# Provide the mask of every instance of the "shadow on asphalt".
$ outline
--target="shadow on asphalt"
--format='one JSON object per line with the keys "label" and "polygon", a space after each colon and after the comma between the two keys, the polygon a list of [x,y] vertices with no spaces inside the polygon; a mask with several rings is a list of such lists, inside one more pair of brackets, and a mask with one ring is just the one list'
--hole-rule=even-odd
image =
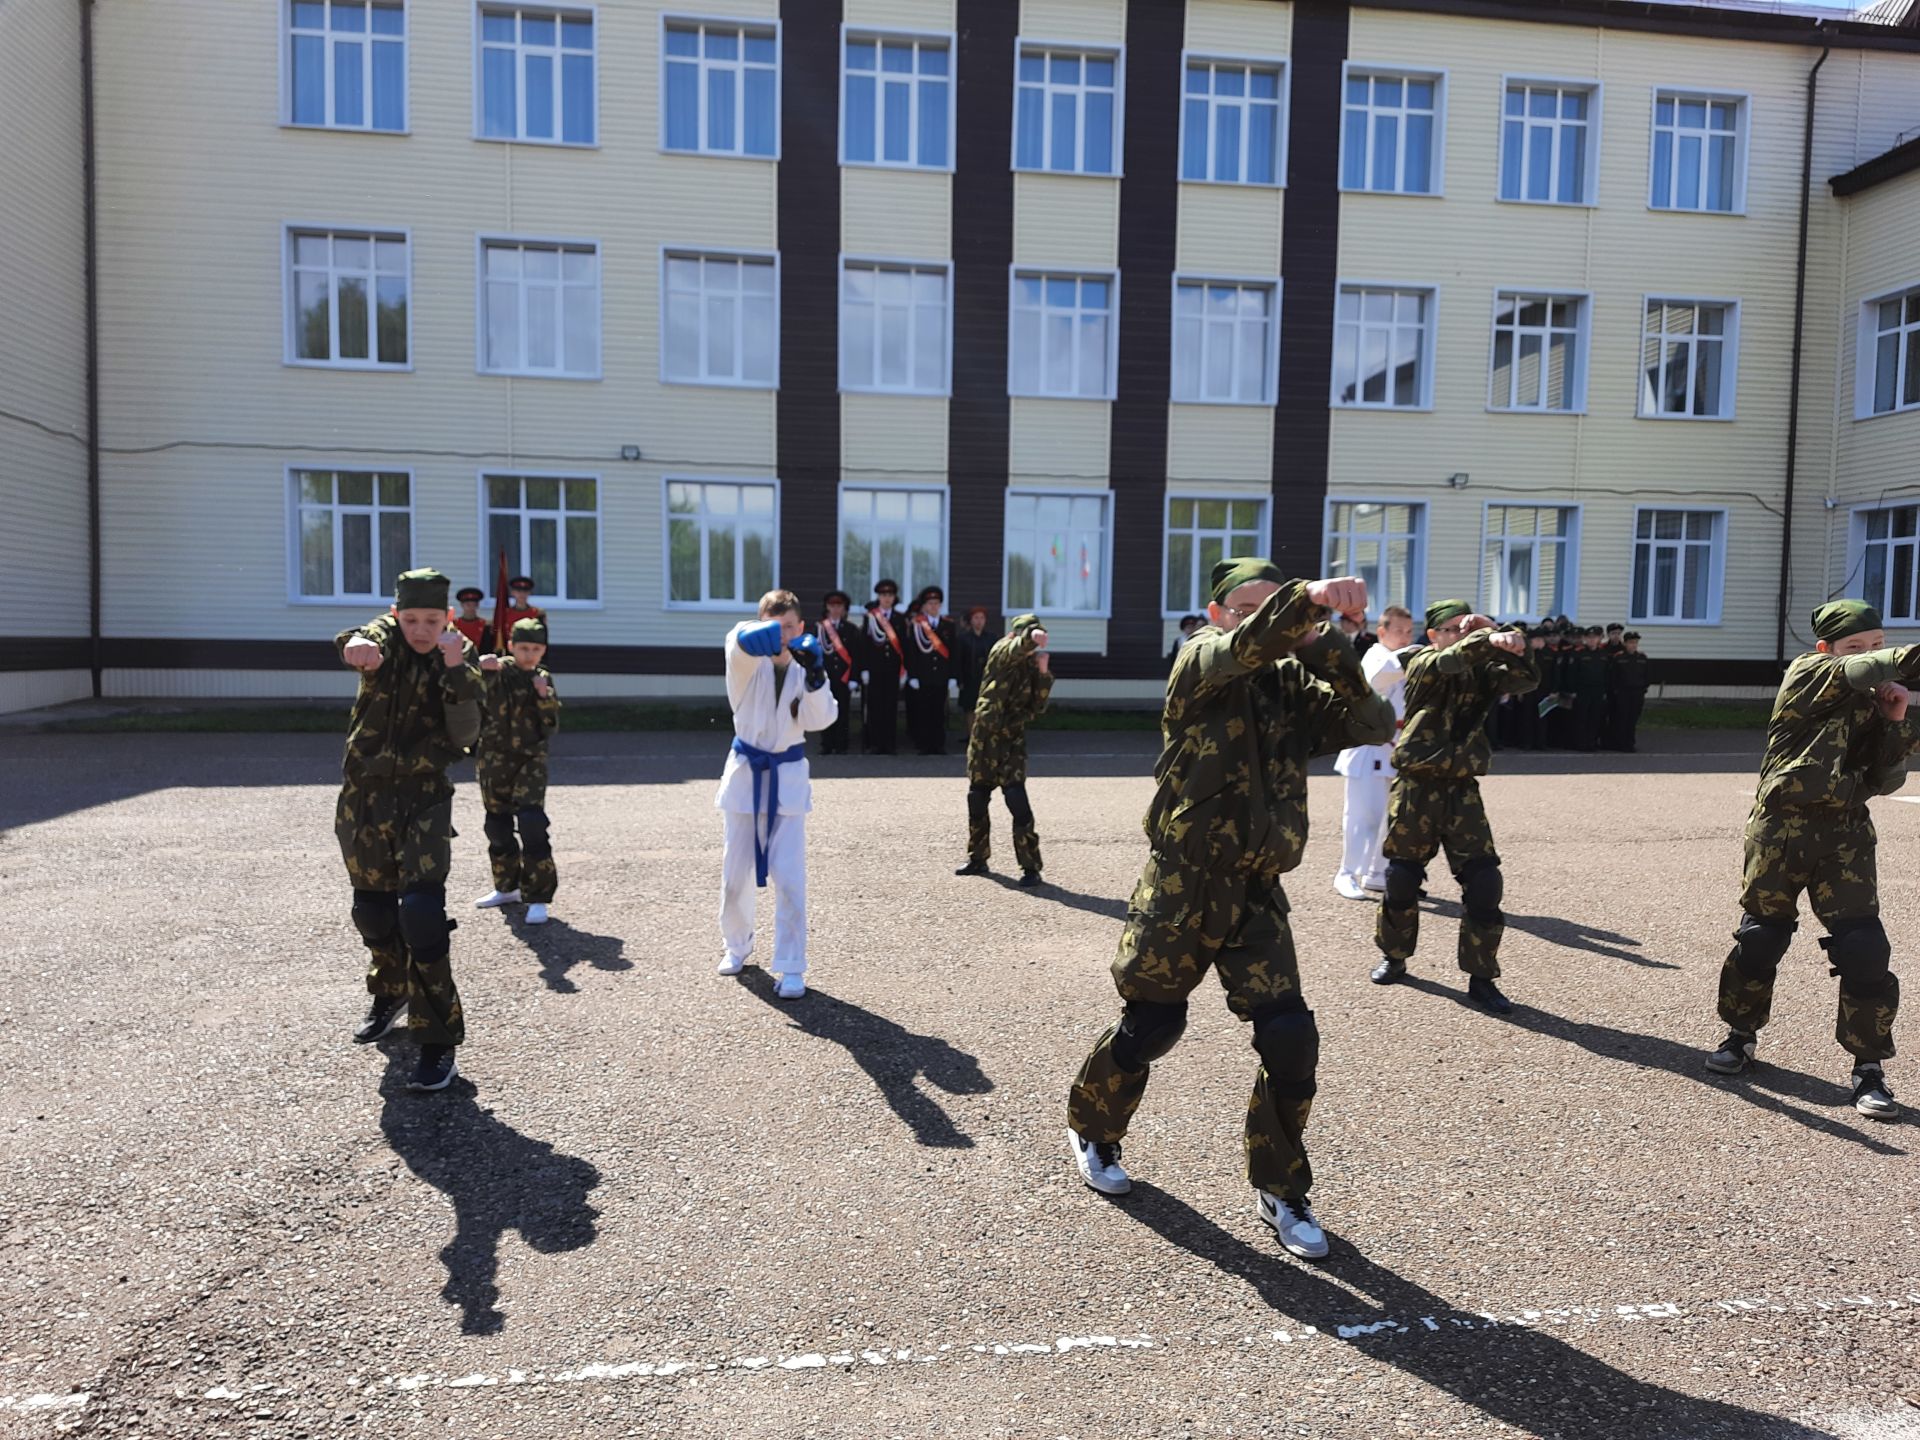
{"label": "shadow on asphalt", "polygon": [[[1558,917],[1527,915],[1504,912],[1506,926],[1564,948],[1596,954],[1646,968],[1678,971],[1680,965],[1653,959],[1637,952],[1640,942],[1629,937],[1590,925],[1582,921]],[[1437,918],[1458,919],[1465,913],[1457,901],[1433,899],[1422,907]]]}
{"label": "shadow on asphalt", "polygon": [[[1119,1209],[1172,1244],[1250,1285],[1271,1308],[1479,1410],[1491,1419],[1542,1440],[1823,1440],[1825,1433],[1783,1418],[1692,1396],[1633,1377],[1543,1330],[1488,1322],[1366,1258],[1336,1238],[1330,1256],[1317,1266],[1294,1262],[1278,1249],[1253,1246],[1166,1192],[1136,1180],[1132,1193],[1116,1202]],[[1381,1327],[1342,1336],[1340,1327]]]}
{"label": "shadow on asphalt", "polygon": [[986,877],[1004,889],[1031,895],[1038,900],[1058,904],[1068,908],[1102,916],[1112,920],[1125,921],[1128,910],[1128,900],[1121,898],[1091,895],[1063,888],[1051,882],[1044,882],[1041,886],[1029,891],[1022,888],[1016,877],[993,873]]}
{"label": "shadow on asphalt", "polygon": [[623,956],[625,940],[621,937],[584,931],[558,918],[551,918],[543,925],[535,926],[525,923],[523,907],[516,907],[505,918],[513,932],[540,960],[540,978],[552,992],[564,994],[577,993],[579,986],[569,977],[569,971],[584,963],[597,970],[608,972],[631,971],[635,966]]}
{"label": "shadow on asphalt", "polygon": [[840,1045],[871,1078],[897,1116],[910,1127],[918,1143],[931,1148],[971,1148],[975,1142],[956,1126],[952,1118],[914,1083],[921,1074],[933,1086],[951,1095],[979,1095],[995,1089],[976,1058],[939,1037],[914,1033],[898,1023],[852,1003],[811,988],[800,1001],[781,1001],[774,994],[774,978],[765,970],[752,965],[740,974],[740,986],[770,1005],[802,1032]]}
{"label": "shadow on asphalt", "polygon": [[557,1152],[550,1143],[524,1136],[478,1104],[476,1088],[463,1077],[439,1093],[423,1094],[405,1089],[415,1056],[411,1044],[382,1042],[389,1063],[379,1089],[384,1101],[380,1124],[389,1144],[419,1178],[443,1192],[454,1210],[455,1234],[439,1254],[449,1276],[441,1296],[461,1310],[460,1331],[474,1335],[498,1334],[508,1318],[498,1305],[499,1243],[508,1232],[517,1231],[531,1249],[546,1255],[584,1248],[596,1240],[598,1213],[587,1196],[601,1181],[600,1171],[586,1160]]}

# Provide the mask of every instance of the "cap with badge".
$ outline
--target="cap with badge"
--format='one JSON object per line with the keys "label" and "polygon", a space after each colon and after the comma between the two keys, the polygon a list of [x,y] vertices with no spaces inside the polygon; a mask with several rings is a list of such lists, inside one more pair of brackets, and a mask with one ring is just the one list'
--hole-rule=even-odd
{"label": "cap with badge", "polygon": [[520,592],[531,592],[536,588],[533,579],[528,576],[523,575],[510,578],[508,584],[509,591]]}
{"label": "cap with badge", "polygon": [[477,603],[485,599],[484,591],[475,586],[465,586],[455,592],[455,599],[463,603],[471,601]]}
{"label": "cap with badge", "polygon": [[435,569],[424,568],[403,572],[396,579],[394,606],[396,610],[419,609],[447,610],[450,581],[447,576]]}

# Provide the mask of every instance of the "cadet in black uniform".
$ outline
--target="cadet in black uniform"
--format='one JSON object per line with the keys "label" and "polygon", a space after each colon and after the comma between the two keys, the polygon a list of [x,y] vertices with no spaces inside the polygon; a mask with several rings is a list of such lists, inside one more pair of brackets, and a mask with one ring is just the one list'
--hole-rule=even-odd
{"label": "cadet in black uniform", "polygon": [[1639,649],[1642,636],[1637,632],[1626,632],[1619,652],[1613,656],[1611,664],[1611,701],[1609,736],[1609,747],[1632,754],[1637,748],[1637,728],[1644,706],[1649,683],[1649,659]]}
{"label": "cadet in black uniform", "polygon": [[814,627],[824,653],[828,679],[837,707],[837,715],[832,725],[820,733],[820,754],[827,755],[848,753],[851,722],[851,696],[857,688],[854,628],[846,619],[852,601],[845,591],[834,590],[827,593],[823,602],[822,618]]}
{"label": "cadet in black uniform", "polygon": [[939,586],[926,586],[915,597],[902,630],[908,678],[905,699],[908,731],[918,753],[925,755],[946,754],[946,712],[949,684],[953,671],[954,626],[951,620],[941,614],[945,595]]}
{"label": "cadet in black uniform", "polygon": [[874,599],[868,603],[857,633],[861,643],[856,655],[860,665],[864,712],[863,748],[866,754],[896,754],[899,697],[905,662],[905,647],[899,621],[894,613],[899,594],[898,583],[884,578],[874,586]]}

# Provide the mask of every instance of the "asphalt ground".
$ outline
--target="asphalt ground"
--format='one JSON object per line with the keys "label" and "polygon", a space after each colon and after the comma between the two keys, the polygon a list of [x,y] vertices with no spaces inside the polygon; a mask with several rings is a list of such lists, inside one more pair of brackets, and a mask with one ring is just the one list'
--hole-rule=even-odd
{"label": "asphalt ground", "polygon": [[[955,879],[965,831],[960,759],[821,761],[810,828],[811,994],[777,1003],[762,971],[717,978],[718,736],[561,735],[549,797],[562,887],[545,929],[467,907],[488,886],[477,792],[461,777],[454,952],[471,1032],[453,1090],[407,1093],[408,1046],[353,1047],[363,960],[331,831],[339,742],[318,736],[9,736],[0,752],[0,882],[6,897],[0,1035],[0,1436],[1185,1436],[1896,1437],[1920,1435],[1920,1126],[1855,1116],[1813,924],[1795,941],[1756,1072],[1729,1082],[1706,1075],[1714,980],[1730,934],[1758,735],[1663,734],[1638,757],[1502,756],[1485,794],[1507,868],[1509,1020],[1461,1004],[1451,879],[1436,873],[1413,984],[1370,987],[1372,908],[1333,895],[1342,782],[1316,774],[1307,861],[1288,881],[1306,991],[1324,1036],[1311,1146],[1332,1257],[1297,1263],[1254,1216],[1238,1143],[1253,1054],[1210,984],[1196,993],[1191,1028],[1156,1073],[1125,1153],[1137,1190],[1116,1203],[1082,1187],[1063,1148],[1064,1092],[1085,1049],[1118,1011],[1107,969],[1143,855],[1152,736],[1038,735],[1031,790],[1046,849],[1048,889],[1017,890],[1000,806],[995,879]],[[1920,809],[1880,801],[1882,897],[1901,965],[1916,929]]]}

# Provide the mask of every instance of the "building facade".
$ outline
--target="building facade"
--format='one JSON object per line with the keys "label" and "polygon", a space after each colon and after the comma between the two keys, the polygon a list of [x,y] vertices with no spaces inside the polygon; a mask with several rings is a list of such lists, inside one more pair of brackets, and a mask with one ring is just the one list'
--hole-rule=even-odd
{"label": "building facade", "polygon": [[[1554,0],[747,0],[554,5],[406,0],[52,0],[0,10],[0,119],[32,143],[0,148],[0,238],[28,323],[0,330],[0,481],[11,517],[4,563],[34,591],[25,646],[0,663],[0,706],[87,695],[344,695],[328,637],[382,605],[397,570],[426,563],[491,591],[500,563],[535,576],[572,694],[713,694],[719,638],[765,589],[943,585],[951,603],[1047,616],[1068,697],[1145,699],[1215,556],[1270,549],[1290,572],[1361,572],[1383,604],[1468,594],[1494,615],[1630,622],[1671,684],[1766,686],[1828,593],[1867,594],[1919,632],[1920,190],[1903,141],[1920,125],[1920,29],[1898,4],[1849,20],[1771,9]],[[86,267],[88,109],[96,263]]]}

